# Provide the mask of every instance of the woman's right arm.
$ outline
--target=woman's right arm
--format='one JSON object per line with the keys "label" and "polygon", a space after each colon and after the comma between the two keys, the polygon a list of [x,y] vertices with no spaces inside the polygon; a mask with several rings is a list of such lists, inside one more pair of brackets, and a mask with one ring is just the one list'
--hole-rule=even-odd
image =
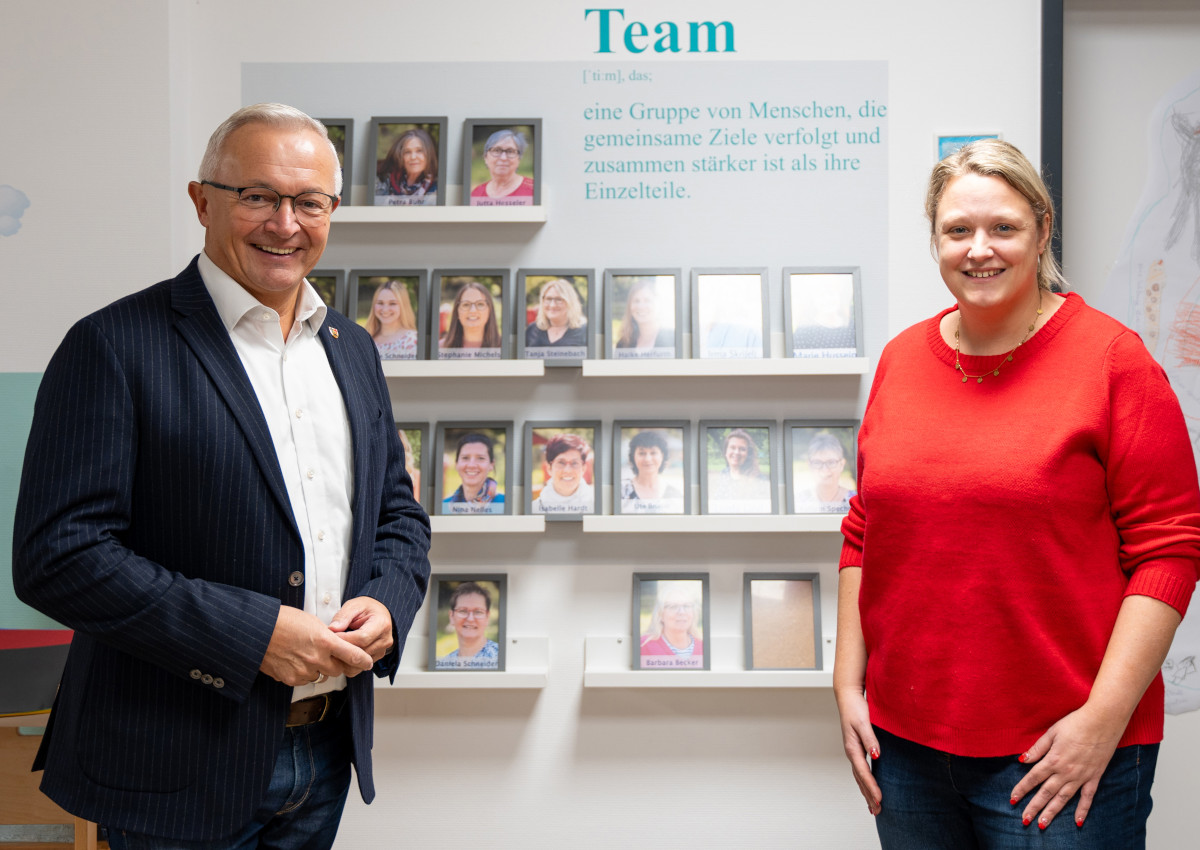
{"label": "woman's right arm", "polygon": [[879,745],[871,724],[864,691],[867,653],[861,626],[858,603],[862,569],[857,566],[842,567],[839,574],[837,631],[833,685],[840,717],[845,753],[852,766],[853,774],[872,815],[879,813],[881,806],[881,792],[871,772],[869,760],[880,757]]}

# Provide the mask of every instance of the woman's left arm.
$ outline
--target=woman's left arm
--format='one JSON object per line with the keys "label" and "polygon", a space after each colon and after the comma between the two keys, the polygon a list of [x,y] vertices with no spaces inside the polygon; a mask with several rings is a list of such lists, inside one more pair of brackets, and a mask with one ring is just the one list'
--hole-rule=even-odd
{"label": "woman's left arm", "polygon": [[1081,797],[1074,814],[1077,826],[1084,822],[1101,778],[1134,711],[1164,661],[1181,616],[1175,608],[1150,596],[1132,595],[1124,599],[1099,670],[1086,703],[1051,726],[1019,759],[1034,766],[1010,793],[1013,806],[1036,789],[1021,814],[1026,825],[1036,819],[1043,830],[1078,791]]}

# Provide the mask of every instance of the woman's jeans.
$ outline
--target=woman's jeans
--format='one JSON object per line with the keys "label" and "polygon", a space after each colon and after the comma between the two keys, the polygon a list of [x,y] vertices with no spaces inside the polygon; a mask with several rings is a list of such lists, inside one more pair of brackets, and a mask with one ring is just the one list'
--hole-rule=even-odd
{"label": "woman's jeans", "polygon": [[1145,847],[1146,823],[1152,807],[1151,790],[1159,744],[1118,747],[1104,774],[1083,827],[1075,826],[1078,792],[1043,831],[1034,820],[1028,827],[1022,824],[1022,812],[1036,789],[1015,806],[1010,804],[1011,791],[1032,766],[1019,763],[1016,756],[981,758],[955,756],[902,739],[876,727],[881,754],[871,767],[882,792],[882,809],[875,819],[883,850],[970,850],[974,848],[1001,850],[1084,848],[1091,850],[1137,850]]}

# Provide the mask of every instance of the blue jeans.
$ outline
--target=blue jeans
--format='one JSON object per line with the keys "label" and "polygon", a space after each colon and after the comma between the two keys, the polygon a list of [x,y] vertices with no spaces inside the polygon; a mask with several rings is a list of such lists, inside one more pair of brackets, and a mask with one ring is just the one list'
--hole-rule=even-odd
{"label": "blue jeans", "polygon": [[267,794],[250,822],[226,839],[197,841],[164,838],[110,829],[108,837],[111,850],[327,850],[333,845],[350,784],[351,737],[348,708],[342,707],[341,716],[307,726],[285,729]]}
{"label": "blue jeans", "polygon": [[1021,814],[1032,793],[1014,807],[1009,801],[1011,791],[1031,767],[1019,763],[1016,756],[981,758],[956,756],[904,740],[876,727],[882,755],[871,766],[882,793],[882,807],[875,822],[883,850],[985,850],[1007,850],[1081,848],[1089,850],[1137,850],[1145,847],[1146,824],[1152,805],[1150,791],[1160,745],[1118,747],[1104,774],[1083,827],[1075,825],[1076,794],[1044,831],[1035,822],[1024,827]]}

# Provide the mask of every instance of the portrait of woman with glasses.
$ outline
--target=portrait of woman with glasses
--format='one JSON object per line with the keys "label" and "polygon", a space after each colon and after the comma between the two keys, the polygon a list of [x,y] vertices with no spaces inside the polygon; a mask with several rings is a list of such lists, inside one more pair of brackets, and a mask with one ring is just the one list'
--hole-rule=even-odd
{"label": "portrait of woman with glasses", "polygon": [[524,280],[526,304],[524,335],[524,357],[536,359],[581,359],[587,356],[587,341],[588,321],[579,288],[587,293],[587,278],[581,275],[570,278],[542,275],[527,275]]}
{"label": "portrait of woman with glasses", "polygon": [[530,460],[528,487],[531,497],[529,512],[538,514],[579,516],[596,512],[596,497],[594,483],[594,454],[592,447],[598,428],[593,427],[531,427],[527,441]]}
{"label": "portrait of woman with glasses", "polygon": [[[530,146],[528,133],[534,132],[532,127],[506,127],[493,131],[482,145],[482,158],[472,157],[470,169],[472,187],[469,198],[469,206],[532,206],[535,202],[534,168],[532,162],[522,160]],[[486,131],[484,127],[474,127],[473,132]]]}
{"label": "portrait of woman with glasses", "polygon": [[[703,636],[705,629],[703,600],[706,581],[696,578],[639,580],[635,575],[640,603],[637,667],[641,669],[707,669]],[[647,601],[653,598],[653,607],[647,612]]]}
{"label": "portrait of woman with glasses", "polygon": [[502,670],[500,638],[502,611],[500,604],[502,580],[485,580],[481,577],[477,580],[447,580],[438,578],[436,584],[438,603],[435,616],[435,633],[432,639],[435,670]]}
{"label": "portrait of woman with glasses", "polygon": [[501,359],[503,342],[500,330],[501,324],[500,308],[497,302],[503,291],[499,276],[474,277],[446,276],[440,278],[441,294],[439,305],[438,327],[443,331],[438,340],[438,359]]}
{"label": "portrait of woman with glasses", "polygon": [[849,500],[856,494],[854,478],[855,466],[853,455],[854,441],[853,426],[839,427],[791,427],[792,513],[846,513],[849,509]]}

